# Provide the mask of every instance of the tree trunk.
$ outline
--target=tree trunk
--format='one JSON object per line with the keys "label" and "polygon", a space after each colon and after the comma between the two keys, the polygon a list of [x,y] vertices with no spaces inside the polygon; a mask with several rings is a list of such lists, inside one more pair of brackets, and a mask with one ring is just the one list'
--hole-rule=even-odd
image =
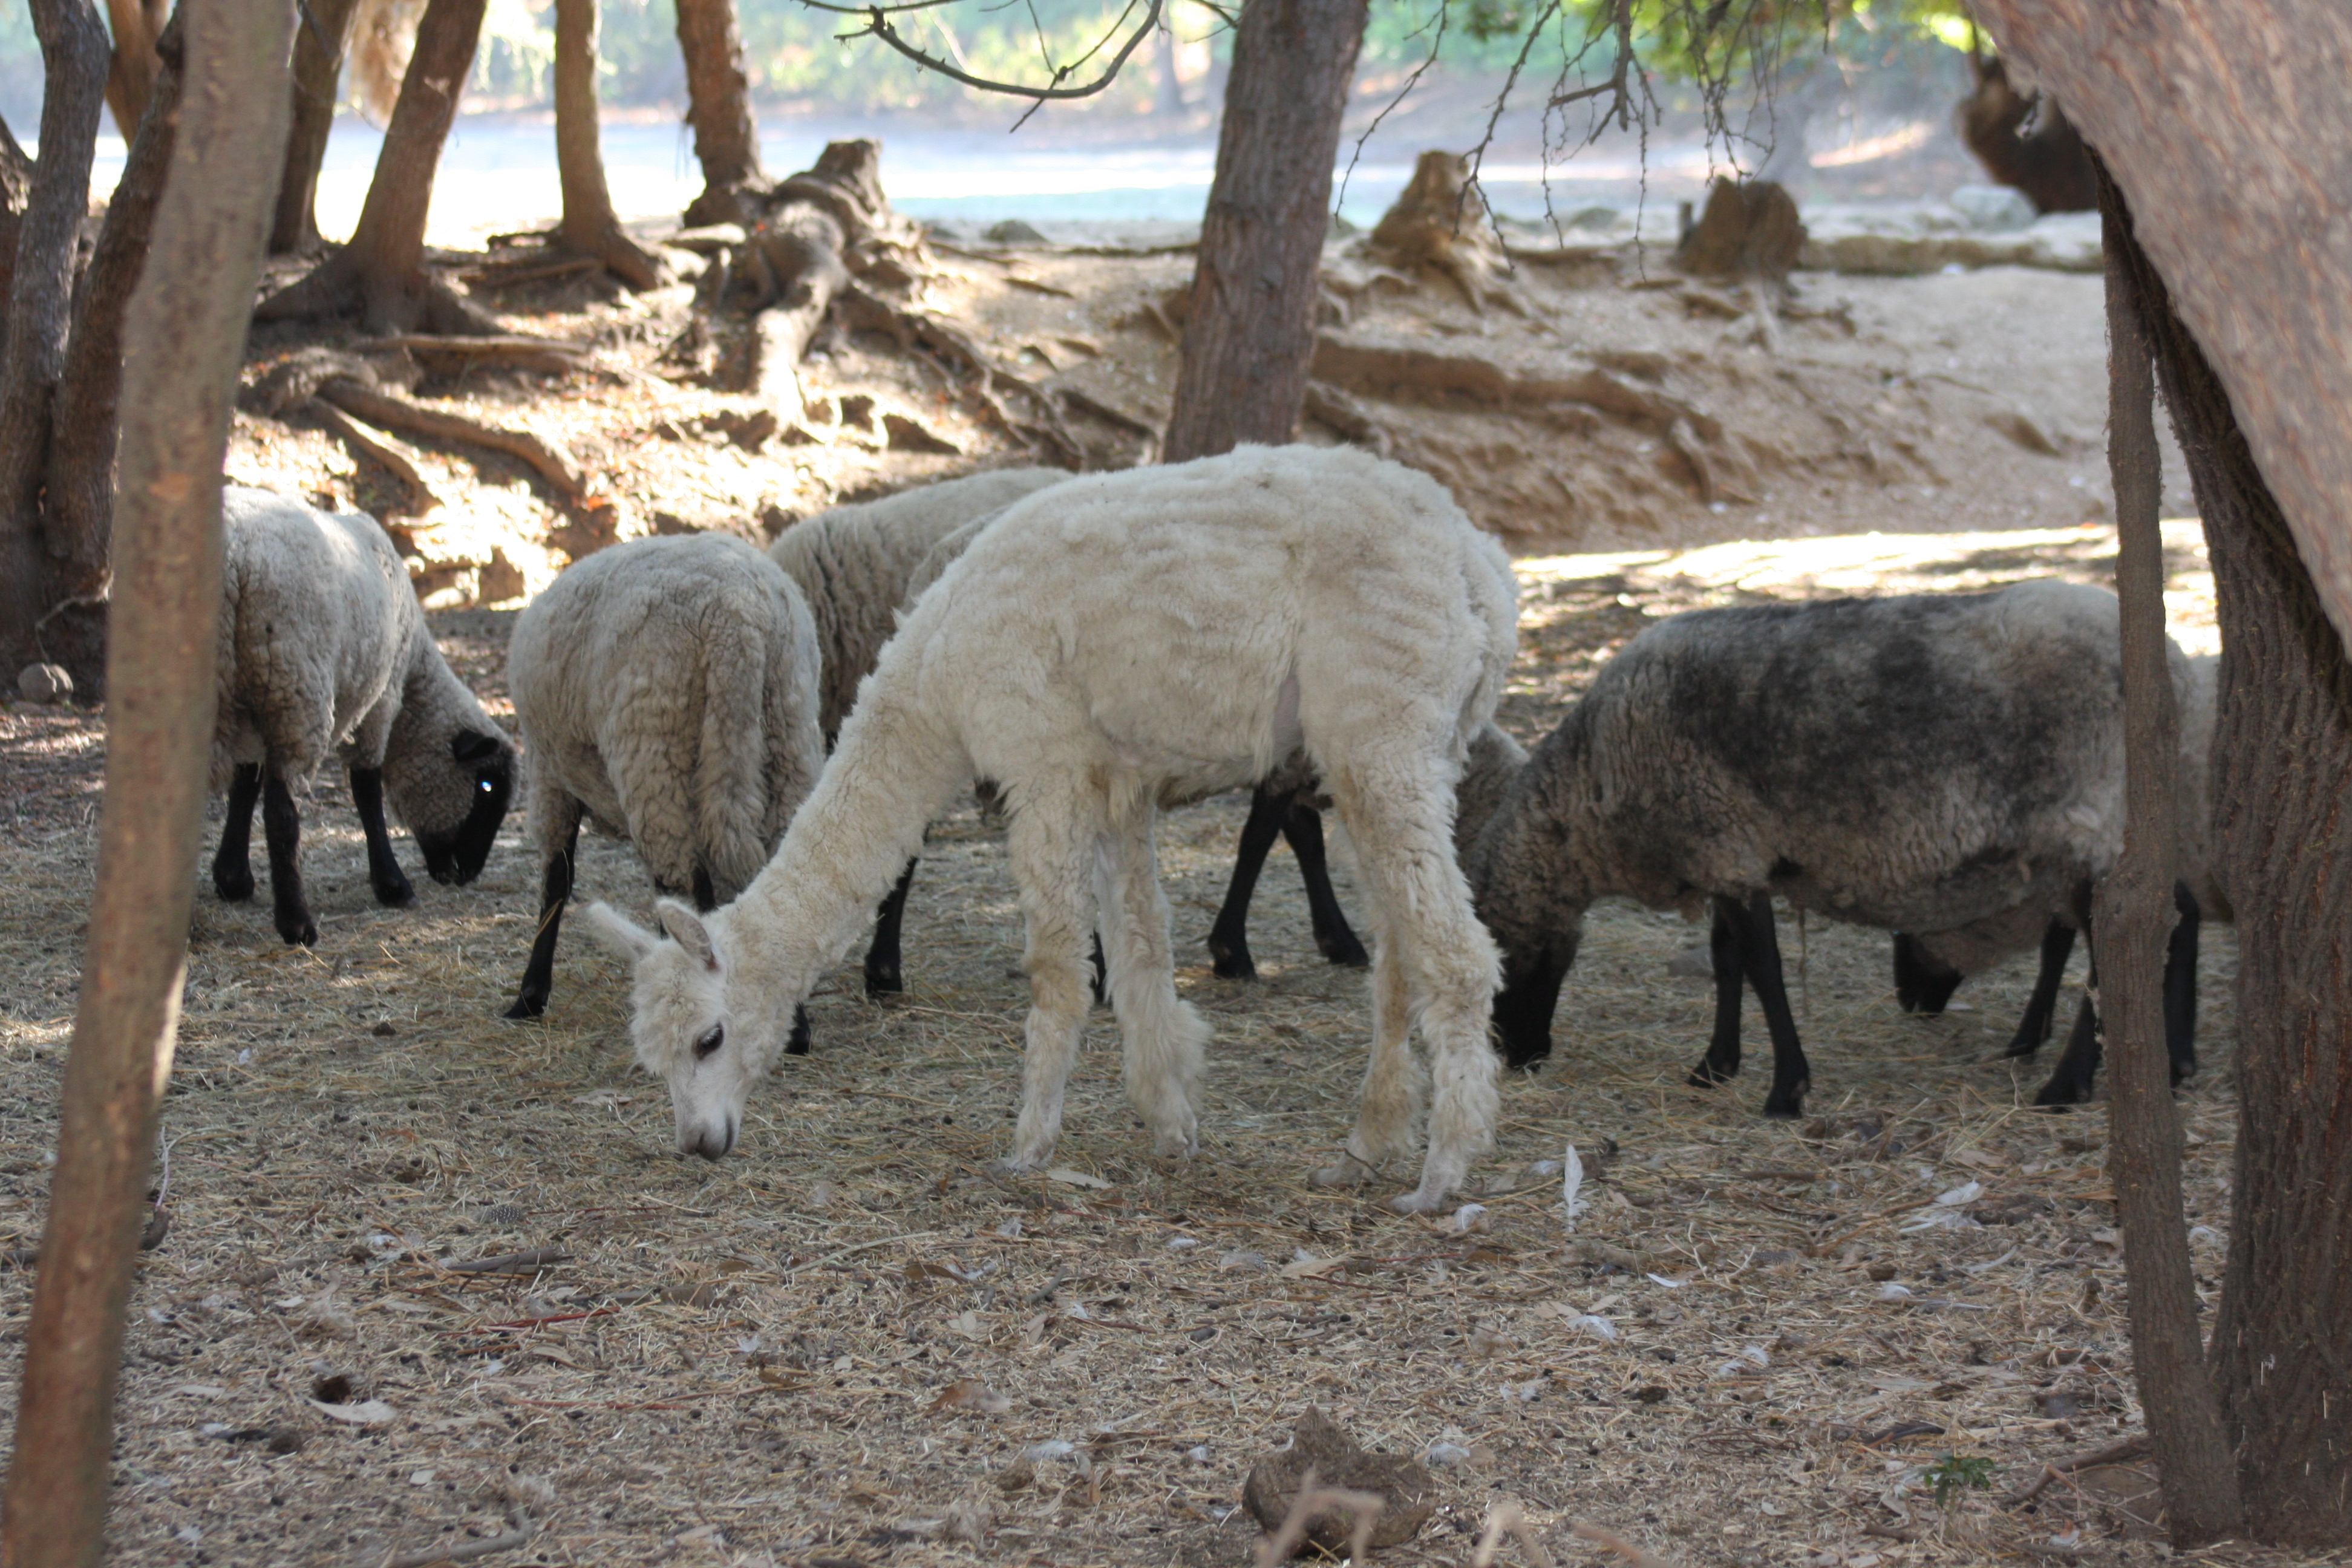
{"label": "tree trunk", "polygon": [[112,639],[107,785],[79,1008],[67,1072],[49,1210],[29,1327],[0,1544],[0,1560],[19,1566],[97,1563],[111,1467],[112,1403],[159,1097],[171,1067],[211,736],[221,562],[219,497],[227,427],[289,106],[282,86],[293,11],[285,0],[214,0],[189,12],[188,67],[194,79],[147,268],[129,310],[119,563],[121,615]]}
{"label": "tree trunk", "polygon": [[1225,97],[1216,169],[1206,210],[1163,458],[1171,462],[1224,452],[1244,442],[1278,444],[1289,441],[1302,411],[1314,347],[1318,284],[1339,131],[1366,17],[1366,0],[1253,0],[1242,7]]}
{"label": "tree trunk", "polygon": [[[0,118],[0,301],[5,301],[11,293],[16,248],[35,174],[34,161],[25,153],[4,120]],[[5,359],[5,322],[0,322],[0,361]]]}
{"label": "tree trunk", "polygon": [[742,46],[733,0],[677,0],[677,29],[687,74],[689,101],[688,120],[694,129],[696,153],[704,173],[705,189],[688,208],[683,218],[689,226],[733,221],[750,226],[751,217],[741,205],[744,192],[763,183],[757,136],[750,104]]}
{"label": "tree trunk", "polygon": [[2159,513],[2161,466],[2153,417],[2153,380],[2130,222],[2111,183],[2101,178],[2110,353],[2110,464],[2118,519],[2122,672],[2125,699],[2126,819],[2124,852],[2102,888],[2096,926],[2102,984],[2099,1015],[2111,1046],[2111,1163],[2125,1235],[2134,1370],[2164,1491],[2166,1517],[2177,1545],[2196,1547],[2237,1532],[2242,1521],[2238,1477],[2206,1358],[2184,1220],[2180,1175],[2185,1144],[2171,1090],[2161,978],[2174,911],[2179,722],[2167,656]]}
{"label": "tree trunk", "polygon": [[359,221],[350,243],[300,280],[266,300],[255,313],[257,319],[272,320],[358,310],[368,331],[386,334],[404,331],[478,332],[495,330],[495,323],[425,274],[424,237],[436,168],[477,47],[487,0],[429,0]]}
{"label": "tree trunk", "polygon": [[2236,1440],[2249,1534],[2281,1545],[2336,1546],[2352,1535],[2352,1364],[2342,1328],[2352,1313],[2352,815],[2343,810],[2345,779],[2352,774],[2352,445],[2342,437],[2352,398],[2352,269],[2336,230],[2318,229],[2352,184],[2352,16],[2333,0],[2245,0],[2231,8],[2224,48],[2207,9],[2179,0],[1979,0],[1977,16],[2105,157],[2155,274],[2145,289],[2161,376],[2208,531],[2224,647],[2217,735],[2217,847],[2221,879],[2237,910],[2240,1122],[2230,1254],[2212,1352],[2224,1411]]}
{"label": "tree trunk", "polygon": [[47,467],[53,399],[64,367],[76,250],[88,207],[90,173],[110,56],[106,33],[89,0],[32,0],[33,18],[44,49],[45,86],[38,162],[19,229],[4,360],[0,360],[0,634],[7,674],[37,653],[39,622],[47,609],[48,564],[43,538],[41,491]]}
{"label": "tree trunk", "polygon": [[122,138],[129,142],[142,121],[160,68],[156,45],[172,10],[170,0],[106,0],[112,40],[105,97]]}
{"label": "tree trunk", "polygon": [[341,73],[357,0],[310,0],[307,20],[298,26],[293,60],[291,123],[269,241],[271,254],[309,254],[321,244],[315,216],[316,190],[337,103]]}
{"label": "tree trunk", "polygon": [[596,0],[556,0],[554,86],[557,146],[562,197],[561,241],[564,248],[598,260],[634,289],[651,289],[662,279],[662,269],[656,259],[623,232],[614,210],[601,153],[601,132],[596,86],[598,16]]}

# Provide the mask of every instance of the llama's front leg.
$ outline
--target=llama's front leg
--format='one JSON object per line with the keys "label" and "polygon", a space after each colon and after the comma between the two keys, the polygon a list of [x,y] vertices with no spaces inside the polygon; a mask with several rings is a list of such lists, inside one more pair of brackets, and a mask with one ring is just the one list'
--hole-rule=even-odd
{"label": "llama's front leg", "polygon": [[1107,987],[1122,1032],[1126,1087],[1131,1105],[1152,1136],[1154,1153],[1163,1158],[1190,1158],[1198,1149],[1196,1095],[1210,1030],[1193,1009],[1178,996],[1173,984],[1169,908],[1158,878],[1149,808],[1139,821],[1126,825],[1103,843],[1097,854]]}
{"label": "llama's front leg", "polygon": [[1314,1181],[1323,1185],[1360,1185],[1373,1179],[1382,1163],[1411,1154],[1426,1101],[1427,1078],[1421,1060],[1410,1045],[1416,1002],[1406,963],[1387,931],[1376,938],[1370,989],[1373,1013],[1371,1051],[1361,1089],[1359,1117],[1339,1161],[1314,1173]]}
{"label": "llama's front leg", "polygon": [[1026,932],[1024,964],[1032,985],[1032,1005],[1026,1020],[1023,1099],[1011,1154],[996,1165],[1003,1172],[1023,1172],[1045,1165],[1057,1143],[1066,1082],[1075,1062],[1090,1000],[1087,942],[1092,930],[1089,893],[1094,823],[1085,820],[1075,801],[1032,797],[1014,814],[1009,836],[1010,858],[1021,892]]}

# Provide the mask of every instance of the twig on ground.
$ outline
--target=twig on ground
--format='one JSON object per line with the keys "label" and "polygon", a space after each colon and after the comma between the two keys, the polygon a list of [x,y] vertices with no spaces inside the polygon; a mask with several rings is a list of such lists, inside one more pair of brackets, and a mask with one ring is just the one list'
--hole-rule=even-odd
{"label": "twig on ground", "polygon": [[1571,1524],[1571,1533],[1580,1539],[1591,1542],[1618,1556],[1633,1568],[1675,1568],[1670,1563],[1647,1552],[1612,1531],[1580,1521]]}
{"label": "twig on ground", "polygon": [[548,1247],[439,1266],[446,1272],[462,1274],[526,1274],[569,1260],[574,1256],[558,1247]]}
{"label": "twig on ground", "polygon": [[2136,1434],[2061,1460],[2045,1463],[2033,1479],[2006,1496],[2004,1502],[2011,1507],[2032,1499],[2054,1481],[2079,1470],[2144,1456],[2149,1450],[2149,1440],[2145,1433]]}
{"label": "twig on ground", "polygon": [[502,1535],[461,1542],[446,1547],[430,1547],[386,1554],[378,1568],[432,1568],[437,1564],[467,1562],[525,1546],[534,1538],[538,1527],[526,1511],[519,1508],[509,1510],[509,1531]]}
{"label": "twig on ground", "polygon": [[1516,1541],[1529,1558],[1530,1568],[1554,1568],[1553,1559],[1534,1533],[1517,1500],[1504,1498],[1489,1508],[1477,1545],[1471,1560],[1471,1568],[1491,1568],[1496,1550],[1507,1534]]}

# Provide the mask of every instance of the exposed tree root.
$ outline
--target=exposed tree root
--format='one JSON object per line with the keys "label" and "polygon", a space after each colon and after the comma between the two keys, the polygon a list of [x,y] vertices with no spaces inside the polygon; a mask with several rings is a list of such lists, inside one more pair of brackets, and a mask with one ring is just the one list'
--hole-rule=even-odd
{"label": "exposed tree root", "polygon": [[409,509],[410,515],[422,515],[439,509],[444,503],[417,466],[413,455],[404,445],[368,426],[323,397],[313,396],[304,408],[362,455],[388,468],[409,487],[415,505]]}
{"label": "exposed tree root", "polygon": [[567,502],[583,502],[591,499],[587,482],[575,462],[561,449],[533,433],[502,428],[446,411],[428,408],[352,380],[338,378],[320,385],[316,395],[363,421],[437,439],[470,444],[503,451],[520,458],[542,477]]}
{"label": "exposed tree root", "polygon": [[501,336],[508,332],[503,323],[443,279],[425,271],[409,289],[385,294],[370,291],[357,253],[347,247],[333,254],[306,276],[263,300],[254,311],[255,321],[274,321],[359,314],[373,331],[394,332],[419,331],[445,335]]}

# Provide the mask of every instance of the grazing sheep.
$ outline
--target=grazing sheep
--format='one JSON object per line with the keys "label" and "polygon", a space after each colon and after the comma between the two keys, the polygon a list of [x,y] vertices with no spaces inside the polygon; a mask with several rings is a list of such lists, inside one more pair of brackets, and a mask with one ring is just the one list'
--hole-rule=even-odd
{"label": "grazing sheep", "polygon": [[1692,1082],[1719,1083],[1738,1071],[1740,977],[1754,983],[1775,1047],[1775,1077],[1766,1114],[1798,1116],[1809,1073],[1780,979],[1772,897],[1839,921],[1908,931],[1962,969],[2026,947],[2119,853],[2123,815],[2120,661],[2114,595],[2094,588],[2036,582],[1993,592],[1700,611],[1668,619],[1627,645],[1528,762],[1466,862],[1481,913],[1504,952],[1504,984],[1494,1010],[1502,1049],[1515,1067],[1549,1054],[1550,1019],[1587,906],[1612,893],[1664,908],[1713,902],[1717,1011],[1713,1041]]}
{"label": "grazing sheep", "polygon": [[1192,463],[1076,479],[1014,505],[909,610],[860,697],[830,763],[769,865],[736,904],[702,916],[671,900],[657,906],[667,942],[597,905],[590,915],[637,969],[633,1034],[639,1061],[669,1082],[683,1149],[716,1158],[733,1145],[750,1089],[773,1060],[786,1014],[846,946],[942,803],[979,775],[998,781],[1011,807],[1010,850],[1025,918],[1031,994],[1024,1095],[1009,1168],[1032,1169],[1050,1159],[1087,1008],[1086,942],[1100,916],[1130,1099],[1162,1156],[1192,1153],[1205,1025],[1177,995],[1152,837],[1157,802],[1246,784],[1303,746],[1350,831],[1375,931],[1372,1054],[1357,1128],[1325,1181],[1360,1181],[1410,1146],[1426,1083],[1407,1042],[1418,1019],[1435,1063],[1436,1092],[1421,1184],[1398,1206],[1434,1208],[1490,1142],[1499,1098],[1485,1026],[1495,978],[1493,946],[1477,926],[1449,838],[1454,789],[1471,737],[1492,713],[1514,646],[1516,588],[1504,553],[1426,477],[1351,449],[1247,448]]}
{"label": "grazing sheep", "polygon": [[[821,731],[828,750],[855,705],[859,689],[896,627],[899,611],[953,558],[952,552],[932,563],[928,560],[944,537],[960,532],[968,541],[972,525],[1015,501],[1070,477],[1066,469],[1027,468],[987,471],[902,491],[879,500],[841,505],[789,527],[769,547],[770,557],[800,586],[814,619],[823,662],[819,689]],[[880,906],[863,971],[868,996],[902,991],[900,934],[903,910],[918,861],[911,858]]]}
{"label": "grazing sheep", "polygon": [[432,638],[402,563],[377,521],[364,513],[328,513],[273,492],[232,486],[223,491],[225,543],[212,784],[229,795],[212,878],[221,899],[236,903],[254,894],[248,840],[256,799],[261,801],[277,932],[289,944],[314,945],[318,933],[299,872],[299,819],[291,787],[310,784],[332,750],[343,759],[365,838],[371,883],[379,903],[398,908],[415,902],[414,891],[388,842],[384,802],[415,836],[435,880],[465,884],[479,874],[506,811],[511,786],[513,746],[449,668]]}
{"label": "grazing sheep", "polygon": [[[509,656],[509,684],[523,739],[531,837],[545,868],[539,928],[510,1018],[541,1016],[551,994],[552,961],[583,814],[602,830],[631,840],[662,893],[687,894],[704,910],[736,896],[757,874],[819,773],[816,635],[800,588],[758,550],[729,535],[703,534],[636,540],[607,549],[570,567],[518,617]],[[796,1028],[792,1050],[805,1050],[805,1030]]]}
{"label": "grazing sheep", "polygon": [[[2218,655],[2201,655],[2187,659],[2180,707],[2177,921],[2169,938],[2166,978],[2167,1033],[2175,1085],[2195,1070],[2196,960],[2200,928],[2205,918],[2230,923],[2234,914],[2215,877],[2211,816],[2211,743],[2217,714]],[[2080,923],[2071,910],[2050,922],[2042,937],[2038,974],[2021,1023],[2005,1054],[2012,1058],[2034,1054],[2053,1035],[2057,998]],[[1899,931],[1893,940],[1897,1000],[1906,1011],[1940,1015],[1964,973],[1921,939]],[[2089,1099],[2098,1057],[2095,1016],[2086,994],[2065,1055],[2036,1101],[2043,1105],[2076,1103]]]}

